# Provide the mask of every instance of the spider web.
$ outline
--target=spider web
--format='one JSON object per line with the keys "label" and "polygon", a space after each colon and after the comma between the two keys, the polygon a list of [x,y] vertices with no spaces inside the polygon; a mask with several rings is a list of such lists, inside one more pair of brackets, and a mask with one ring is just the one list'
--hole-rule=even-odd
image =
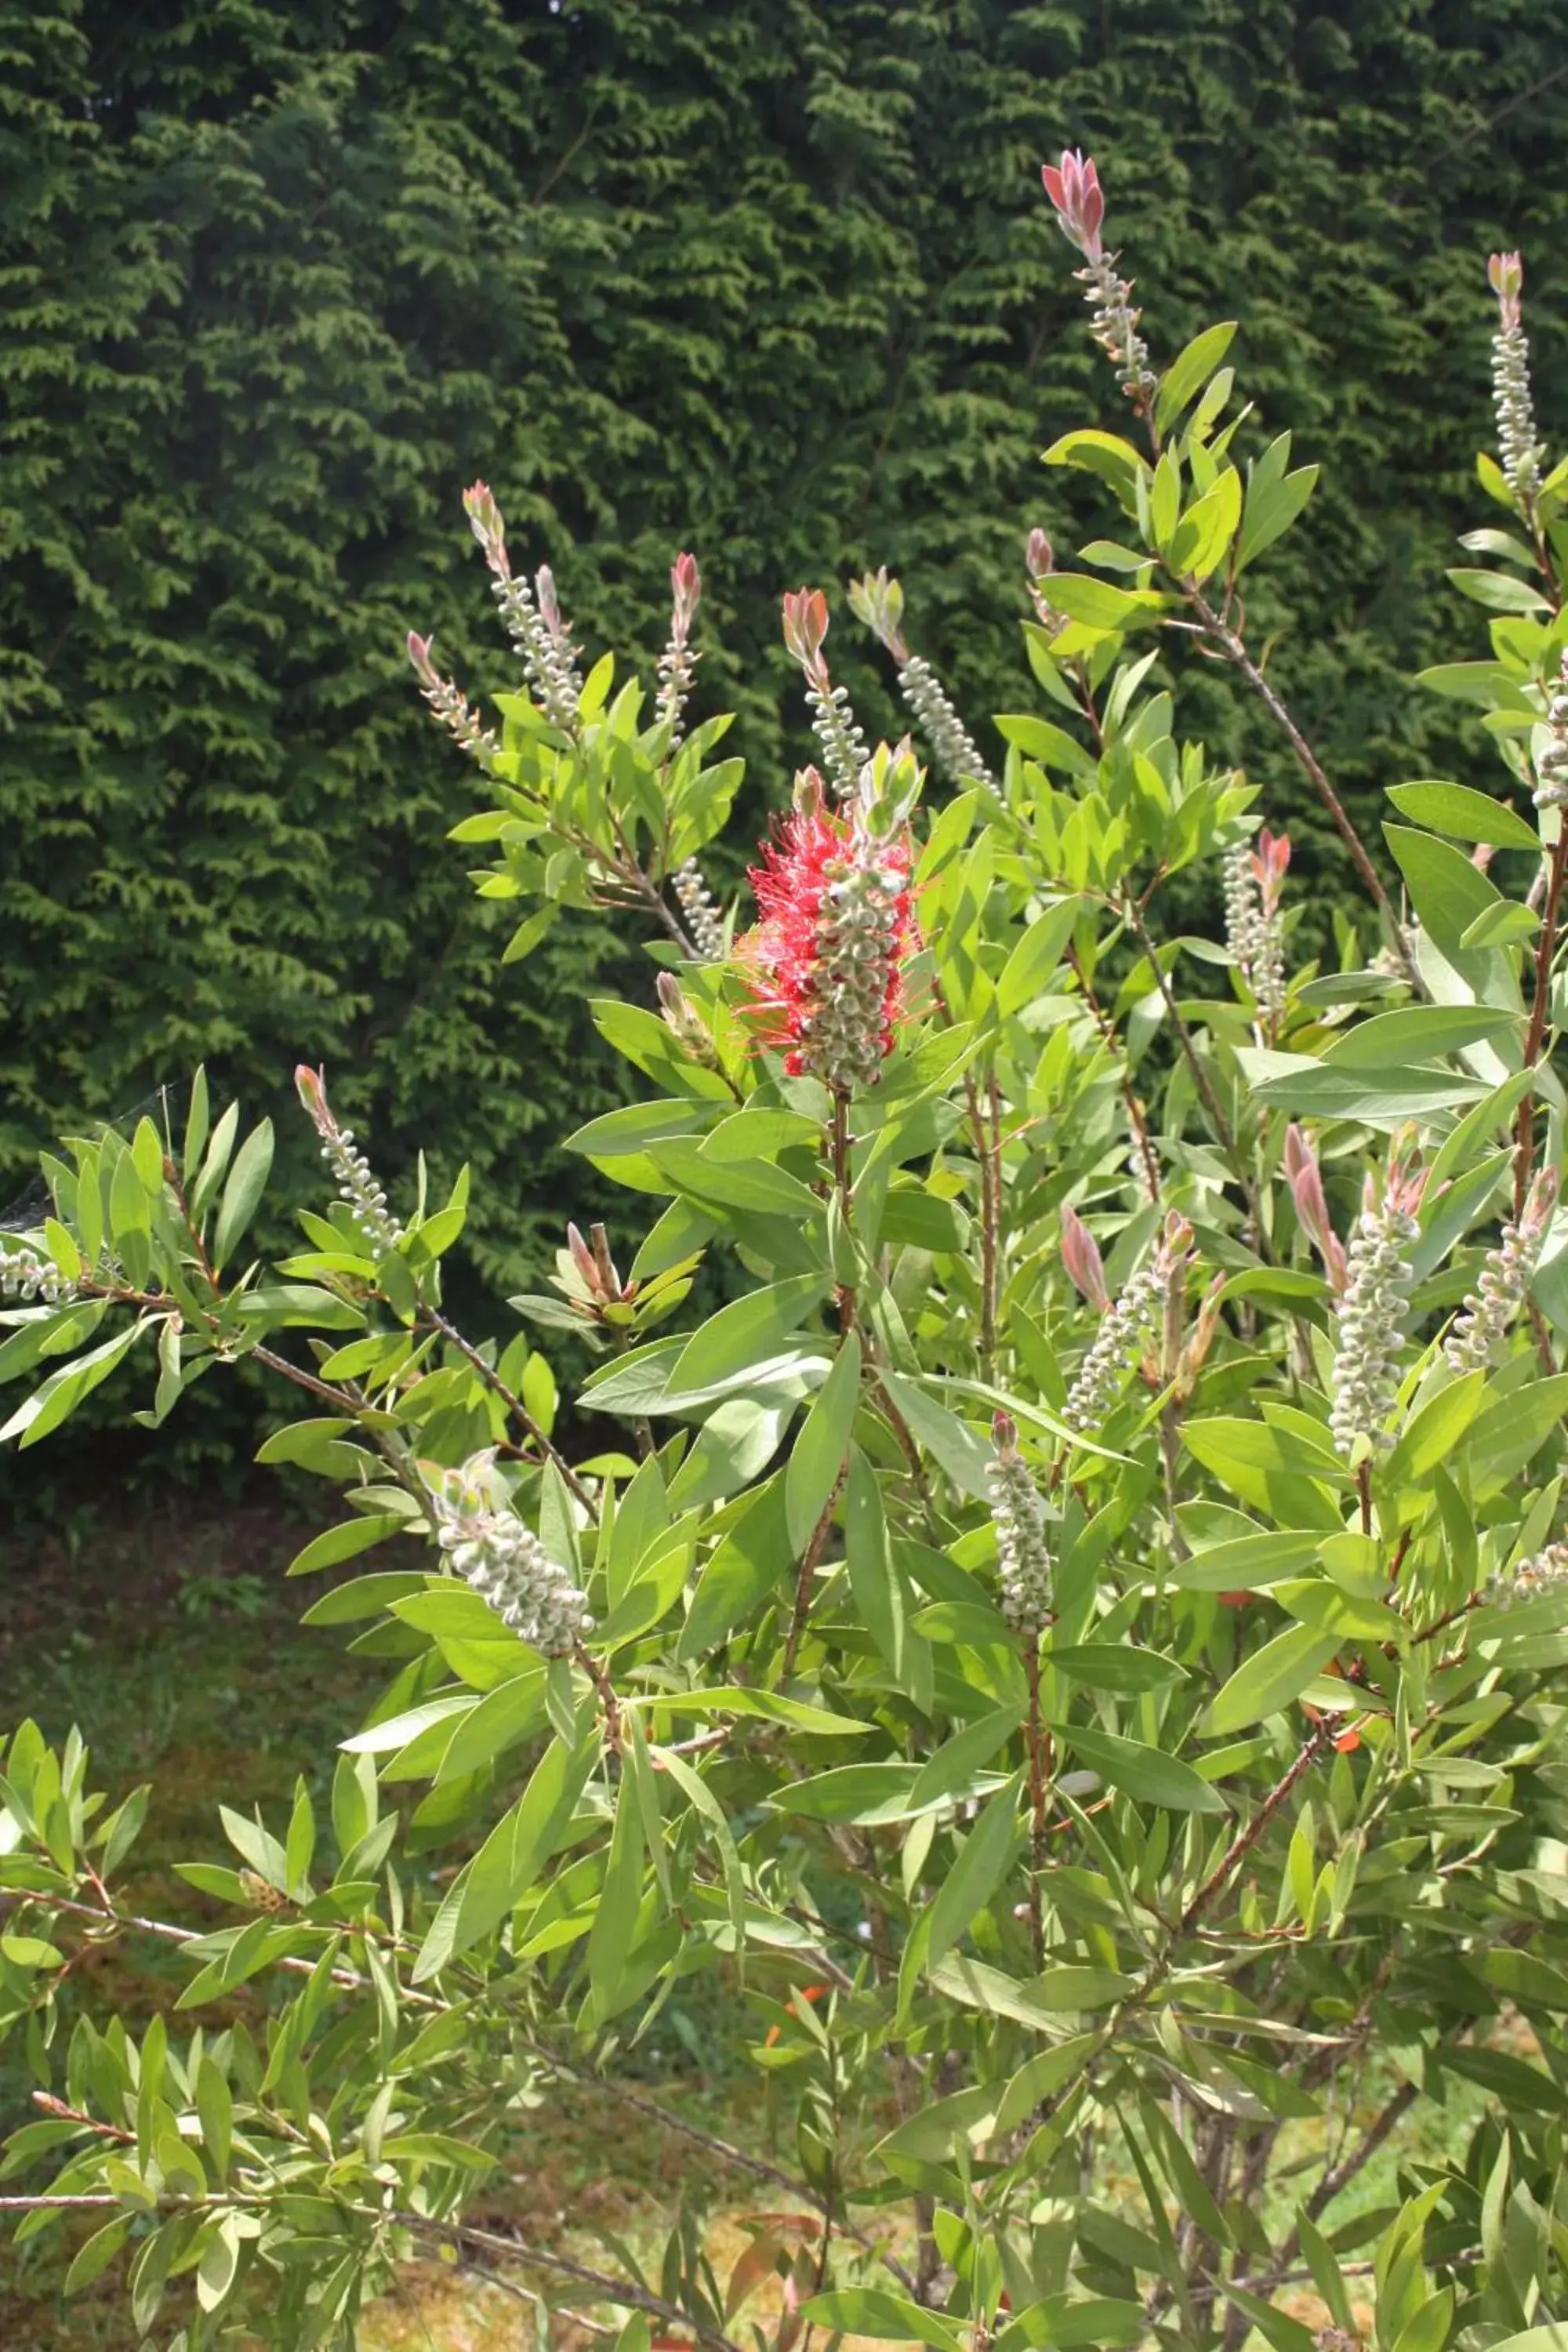
{"label": "spider web", "polygon": [[[189,1108],[191,1088],[189,1079],[161,1085],[110,1118],[79,1124],[73,1131],[75,1139],[96,1143],[110,1130],[128,1139],[143,1115],[152,1118],[163,1134],[179,1141]],[[53,1200],[47,1181],[41,1173],[27,1183],[0,1212],[0,1235],[15,1236],[37,1230],[53,1211]]]}

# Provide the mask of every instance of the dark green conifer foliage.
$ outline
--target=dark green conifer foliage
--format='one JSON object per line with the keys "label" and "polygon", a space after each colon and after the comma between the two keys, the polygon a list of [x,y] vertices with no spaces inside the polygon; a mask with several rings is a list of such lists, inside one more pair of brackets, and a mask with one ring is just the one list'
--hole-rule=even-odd
{"label": "dark green conifer foliage", "polygon": [[[911,641],[939,661],[973,724],[1030,696],[1017,652],[1023,528],[1040,520],[1066,544],[1089,518],[1037,463],[1092,382],[1104,417],[1117,399],[1087,341],[1037,165],[1066,140],[1097,152],[1158,348],[1169,352],[1214,311],[1240,312],[1265,431],[1290,425],[1325,486],[1291,552],[1260,570],[1253,615],[1348,795],[1451,762],[1444,710],[1410,694],[1405,675],[1477,628],[1440,576],[1462,506],[1450,453],[1487,432],[1488,247],[1522,243],[1547,430],[1568,431],[1552,383],[1568,254],[1568,0],[0,0],[0,1179],[63,1121],[113,1110],[204,1055],[259,1108],[281,1108],[291,1063],[320,1056],[395,1181],[423,1141],[444,1169],[472,1158],[495,1221],[475,1237],[491,1269],[519,1272],[559,1230],[564,1178],[540,1141],[601,1105],[585,1001],[616,947],[606,927],[563,925],[531,965],[497,974],[500,932],[443,836],[469,803],[466,768],[425,722],[400,647],[416,625],[475,688],[510,682],[457,505],[462,483],[484,473],[532,561],[549,551],[581,640],[632,617],[652,666],[678,546],[702,559],[705,707],[740,700],[758,809],[779,799],[805,738],[776,625],[778,590],[888,562],[906,581]],[[1268,777],[1270,809],[1331,876],[1334,855],[1279,747],[1215,685],[1211,731]],[[870,652],[840,608],[831,651],[874,730],[896,723]]]}

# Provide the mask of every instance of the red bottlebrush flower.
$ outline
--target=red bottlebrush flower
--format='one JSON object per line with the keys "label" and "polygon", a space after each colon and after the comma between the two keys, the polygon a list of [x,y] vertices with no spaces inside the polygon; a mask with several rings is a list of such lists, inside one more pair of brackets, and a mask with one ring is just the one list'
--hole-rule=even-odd
{"label": "red bottlebrush flower", "polygon": [[743,947],[758,1008],[769,1017],[763,1042],[784,1048],[786,1073],[815,1076],[841,1095],[876,1083],[892,1045],[901,1004],[902,968],[915,939],[910,890],[910,846],[906,830],[882,840],[872,831],[862,807],[843,817],[823,809],[818,793],[810,793],[784,822],[751,876],[762,920]]}
{"label": "red bottlebrush flower", "polygon": [[1105,205],[1094,161],[1077,151],[1063,151],[1058,166],[1042,166],[1042,180],[1064,233],[1091,264],[1100,259],[1103,251],[1100,232]]}

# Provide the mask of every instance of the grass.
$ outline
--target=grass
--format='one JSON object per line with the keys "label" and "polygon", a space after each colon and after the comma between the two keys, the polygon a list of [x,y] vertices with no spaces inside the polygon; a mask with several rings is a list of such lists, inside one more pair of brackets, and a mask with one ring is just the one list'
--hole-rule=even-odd
{"label": "grass", "polygon": [[[30,1714],[53,1741],[77,1723],[93,1748],[93,1781],[119,1795],[143,1780],[154,1790],[129,1894],[142,1911],[210,1922],[211,1911],[173,1872],[175,1861],[226,1856],[216,1807],[264,1805],[275,1819],[303,1772],[324,1810],[336,1742],[361,1718],[384,1669],[346,1654],[336,1632],[300,1627],[304,1588],[285,1583],[281,1571],[310,1531],[271,1509],[235,1509],[205,1523],[176,1516],[77,1521],[68,1541],[50,1536],[0,1555],[0,1729]],[[735,2200],[736,2181],[690,2144],[631,2114],[606,2093],[573,2087],[543,2097],[473,2218],[603,2265],[602,2231],[630,2245],[656,2280],[664,2242],[683,2207],[702,2217],[710,2261],[721,2283],[750,2243],[756,2206]],[[665,2104],[743,2146],[765,2148],[769,2132],[752,2072],[731,2072],[742,2022],[739,2004],[707,1979],[687,2009],[668,2008],[638,2066]],[[412,2266],[365,2322],[363,2352],[515,2352],[536,2340],[530,2302],[438,2263]],[[25,2261],[0,2240],[0,2344],[6,2352],[135,2352],[119,2264],[89,2294],[64,2304],[57,2253]],[[126,1945],[95,1965],[93,2005],[119,2007],[134,2026],[172,2000],[183,1976],[166,1948]],[[1422,2101],[1400,2135],[1401,2155],[1439,2159],[1462,2144],[1483,2104],[1481,2092],[1455,2084],[1446,2108]],[[1304,2168],[1261,2216],[1277,2242],[1332,2147],[1332,2123],[1292,2126],[1287,2154]],[[1331,2210],[1333,2227],[1394,2200],[1395,2154],[1385,2147]],[[1386,2063],[1373,2063],[1354,2095],[1354,2130],[1365,2127],[1398,2079]],[[27,2113],[30,2084],[14,2061],[0,2063],[0,2133]],[[1144,2221],[1132,2170],[1108,2160],[1100,2195]],[[1327,2315],[1311,2294],[1280,2298],[1311,2326]],[[556,2344],[587,2343],[585,2331],[556,2328]]]}

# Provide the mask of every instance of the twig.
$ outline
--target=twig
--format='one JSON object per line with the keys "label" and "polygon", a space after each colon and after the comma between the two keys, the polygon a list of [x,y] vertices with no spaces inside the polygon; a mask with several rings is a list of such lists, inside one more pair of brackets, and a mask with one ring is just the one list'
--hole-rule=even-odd
{"label": "twig", "polygon": [[592,1522],[596,1523],[599,1516],[597,1503],[521,1401],[478,1349],[441,1310],[428,1306],[422,1311],[426,1320],[446,1338],[504,1404],[510,1414],[552,1463]]}
{"label": "twig", "polygon": [[828,1536],[847,1475],[847,1463],[840,1468],[826,1503],[801,1555],[793,1613],[779,1676],[780,1686],[788,1683],[809,1612],[814,1575]]}
{"label": "twig", "polygon": [[1202,1101],[1244,1196],[1254,1225],[1261,1239],[1261,1223],[1256,1192],[1238,1150],[1236,1136],[1196,1050],[1195,1042],[1182,1013],[1168,976],[1161,963],[1137,900],[1129,895],[1125,909],[1128,920],[1153,972],[1158,988],[1174,1026],[1181,1048],[1189,1065]]}
{"label": "twig", "polygon": [[1326,1717],[1316,1725],[1290,1766],[1267,1794],[1251,1822],[1239,1832],[1216,1866],[1190,1900],[1179,1921],[1179,1934],[1188,1934],[1211,1900],[1224,1888],[1299,1782],[1331,1745],[1333,1734],[1331,1721]]}
{"label": "twig", "polygon": [[1133,1085],[1131,1068],[1121,1036],[1103,1009],[1076,949],[1069,943],[1066,958],[1079,982],[1088,1006],[1109,1052],[1119,1064],[1121,1087],[1128,1118],[1143,1160],[1146,1181],[1152,1201],[1158,1203],[1161,1194],[1161,1178],[1159,1163],[1148,1129],[1144,1108]]}
{"label": "twig", "polygon": [[534,2246],[520,2236],[490,2231],[465,2223],[446,2222],[401,2210],[392,2219],[412,2234],[436,2238],[457,2246],[505,2256],[523,2265],[552,2271],[594,2291],[604,2299],[690,2330],[697,2340],[715,2347],[715,2352],[742,2352],[726,2334],[694,2315],[628,2281],[618,2280],[553,2252]]}
{"label": "twig", "polygon": [[1412,985],[1419,985],[1419,978],[1391,899],[1355,827],[1334,788],[1281,698],[1255,663],[1241,638],[1216,613],[1196,588],[1187,591],[1188,601],[1210,640],[1238,670],[1279,728],[1333,822],[1363,882],[1387,924]]}
{"label": "twig", "polygon": [[1027,1742],[1031,1817],[1030,1925],[1036,1970],[1045,1969],[1045,1943],[1041,1879],[1046,1865],[1047,1755],[1048,1737],[1042,1723],[1040,1697],[1040,1667],[1037,1633],[1029,1634],[1021,1645],[1028,1689]]}

